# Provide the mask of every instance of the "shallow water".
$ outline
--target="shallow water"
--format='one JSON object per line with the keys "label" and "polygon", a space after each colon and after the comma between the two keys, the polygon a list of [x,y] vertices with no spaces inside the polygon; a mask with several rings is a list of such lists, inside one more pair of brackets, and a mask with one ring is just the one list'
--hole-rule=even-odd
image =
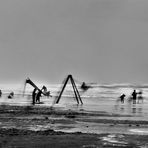
{"label": "shallow water", "polygon": [[[83,103],[83,105],[78,105],[74,97],[61,97],[59,104],[55,104],[53,105],[53,100],[54,102],[55,97],[51,97],[47,98],[48,97],[42,97],[41,100],[42,104],[36,104],[36,106],[54,106],[54,107],[59,108],[77,110],[77,111],[82,110],[95,112],[96,111],[103,111],[112,114],[131,115],[141,117],[141,119],[148,120],[148,101],[146,100],[145,100],[142,102],[135,104],[134,104],[131,102],[125,101],[124,104],[116,100],[114,99],[116,98],[109,98],[91,97],[82,97]],[[15,98],[9,99],[3,95],[4,96],[0,98],[0,104],[2,105],[6,104],[13,105],[17,105],[24,106],[31,105],[32,101],[32,100],[31,96],[26,96],[24,97],[20,95],[16,96],[13,97]]]}
{"label": "shallow water", "polygon": [[[55,85],[50,85],[49,90],[51,90],[51,95],[53,95],[53,97],[42,97],[41,100],[42,104],[36,104],[36,106],[53,106],[58,109],[59,108],[64,110],[71,109],[69,110],[83,111],[90,112],[94,114],[100,112],[106,112],[111,115],[114,114],[118,114],[123,116],[117,116],[116,118],[112,116],[104,117],[105,116],[100,116],[94,117],[96,119],[104,119],[127,120],[144,120],[148,121],[148,88],[139,86],[141,87],[139,89],[137,86],[137,91],[142,89],[143,93],[144,101],[136,104],[132,104],[134,103],[128,101],[128,97],[129,97],[133,89],[132,87],[126,86],[123,87],[119,86],[106,86],[108,87],[97,86],[93,88],[91,88],[86,91],[85,92],[79,89],[80,90],[80,94],[83,102],[83,105],[77,105],[76,99],[74,98],[74,94],[71,87],[68,87],[63,94],[60,100],[59,104],[55,104],[53,105],[54,100],[57,95],[57,92],[60,88]],[[109,124],[107,125],[103,124],[83,122],[79,122],[78,124],[70,124],[63,126],[63,124],[55,124],[55,125],[47,123],[43,124],[28,125],[23,127],[20,124],[20,128],[25,128],[33,130],[43,130],[51,128],[58,131],[71,132],[77,132],[77,131],[93,133],[113,133],[144,134],[148,134],[148,132],[143,132],[142,133],[142,128],[146,131],[147,131],[147,127],[130,127],[125,125],[121,126],[112,126]],[[15,105],[26,106],[31,105],[32,101],[31,92],[32,92],[32,88],[28,88],[30,89],[26,91],[26,95],[24,97],[21,93],[20,94],[21,90],[14,91],[15,94],[13,99],[8,99],[8,94],[9,90],[3,92],[5,92],[0,99],[0,104],[3,105],[7,104],[11,105]],[[118,98],[122,93],[126,93],[126,98],[124,104],[121,103]],[[19,127],[15,124],[8,123],[8,124],[1,126],[2,127]],[[90,117],[93,119],[93,117],[94,116]]]}

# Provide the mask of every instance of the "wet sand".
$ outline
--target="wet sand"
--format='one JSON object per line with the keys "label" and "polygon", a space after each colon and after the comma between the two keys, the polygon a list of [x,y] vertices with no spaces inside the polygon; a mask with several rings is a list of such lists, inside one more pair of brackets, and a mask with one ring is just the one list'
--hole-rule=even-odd
{"label": "wet sand", "polygon": [[137,119],[130,115],[111,114],[106,112],[101,111],[93,112],[82,110],[77,111],[68,109],[69,110],[64,110],[57,108],[50,107],[28,106],[18,106],[0,105],[0,146],[3,147],[50,147],[68,147],[77,147],[88,148],[115,147],[131,147],[135,148],[137,147],[141,148],[148,147],[148,141],[147,143],[148,133],[148,120],[141,120]]}
{"label": "wet sand", "polygon": [[147,140],[147,136],[128,135],[124,135],[106,134],[101,134],[97,135],[93,134],[73,133],[67,134],[68,133],[56,132],[49,130],[41,132],[37,132],[20,130],[12,129],[7,130],[3,129],[4,130],[0,130],[0,146],[3,147],[14,147],[29,148],[27,147],[46,148],[73,148],[110,148],[114,147],[119,148],[127,147],[125,148],[133,148],[144,147],[148,146],[145,144]]}

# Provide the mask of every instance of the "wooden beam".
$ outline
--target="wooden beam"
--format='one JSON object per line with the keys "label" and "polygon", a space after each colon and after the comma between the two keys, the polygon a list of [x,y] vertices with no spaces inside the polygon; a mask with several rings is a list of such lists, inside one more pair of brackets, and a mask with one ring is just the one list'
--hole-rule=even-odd
{"label": "wooden beam", "polygon": [[69,79],[69,76],[68,76],[63,86],[59,96],[58,97],[57,101],[56,99],[56,104],[60,102],[59,101],[66,86]]}
{"label": "wooden beam", "polygon": [[73,83],[72,78],[71,79],[70,78],[71,82],[75,95],[78,105],[79,103],[79,99],[77,95],[76,89]]}
{"label": "wooden beam", "polygon": [[[25,87],[23,88],[27,88],[26,87],[27,82],[29,84],[35,88],[39,91],[41,91],[43,95],[47,96],[46,95],[46,93],[45,93],[34,84],[36,83],[32,83],[34,82],[29,79],[31,78],[27,78],[25,83]],[[25,91],[25,89],[23,90]],[[24,92],[24,93],[25,93],[26,92]]]}
{"label": "wooden beam", "polygon": [[77,94],[80,102],[81,102],[82,105],[83,103],[79,93],[75,83],[73,79],[74,78],[70,79],[73,81],[73,84],[75,88]]}

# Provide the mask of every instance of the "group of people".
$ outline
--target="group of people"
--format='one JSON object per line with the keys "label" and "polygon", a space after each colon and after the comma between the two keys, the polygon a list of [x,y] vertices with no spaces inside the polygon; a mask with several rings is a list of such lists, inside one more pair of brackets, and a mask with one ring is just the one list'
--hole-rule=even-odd
{"label": "group of people", "polygon": [[[140,99],[141,100],[143,101],[142,92],[143,91],[136,92],[136,91],[135,89],[132,93],[130,99],[129,97],[129,101],[133,101],[133,104],[136,104],[138,98],[138,104]],[[125,97],[127,95],[123,94],[120,96],[121,103],[124,103]],[[138,96],[137,97],[137,95],[138,95]]]}
{"label": "group of people", "polygon": [[39,104],[40,102],[40,98],[42,93],[42,89],[40,90],[39,90],[36,88],[35,87],[32,93],[32,103],[33,105],[38,102]]}
{"label": "group of people", "polygon": [[[41,90],[40,90],[36,88],[35,87],[32,93],[32,104],[34,105],[36,103],[40,103],[40,99],[42,95],[43,94],[49,97],[49,96],[52,97],[50,94],[50,91],[47,92],[47,89],[44,85]],[[130,99],[129,97],[129,101],[133,101],[133,104],[136,104],[137,102],[137,98],[138,100],[138,104],[140,99],[141,100],[143,101],[142,91],[136,92],[136,91],[135,89],[132,93]],[[124,101],[126,96],[127,95],[123,94],[119,97],[122,104],[123,102],[124,104]],[[14,96],[14,92],[11,92],[8,96],[8,98],[12,98]],[[0,97],[2,96],[2,92],[0,89]]]}
{"label": "group of people", "polygon": [[[44,95],[50,97],[48,96],[53,97],[50,95],[50,91],[47,91],[47,89],[44,85],[41,90],[36,88],[35,87],[32,93],[32,104],[39,103],[40,103],[40,99],[42,95],[43,93]],[[14,92],[10,92],[8,96],[8,99],[12,99],[14,96]],[[0,97],[2,97],[2,90],[0,90]]]}
{"label": "group of people", "polygon": [[32,93],[32,104],[34,105],[36,103],[40,103],[40,99],[43,93],[44,95],[50,97],[48,96],[53,97],[50,95],[50,91],[47,91],[47,89],[44,85],[41,90],[36,88],[35,87]]}
{"label": "group of people", "polygon": [[[6,96],[10,99],[13,98],[14,94],[14,92],[10,92],[8,96]],[[2,90],[0,90],[0,97],[2,97]]]}

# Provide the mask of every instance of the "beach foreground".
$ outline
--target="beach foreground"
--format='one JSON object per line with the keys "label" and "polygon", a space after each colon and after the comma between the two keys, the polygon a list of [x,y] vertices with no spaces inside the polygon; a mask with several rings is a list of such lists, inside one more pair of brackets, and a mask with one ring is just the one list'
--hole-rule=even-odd
{"label": "beach foreground", "polygon": [[[25,131],[26,130],[8,129],[10,130],[1,129],[0,132],[0,146],[3,147],[18,147],[25,148],[32,147],[40,148],[44,147],[63,148],[104,148],[102,147],[109,148],[116,147],[120,148],[124,147],[128,148],[132,148],[147,147],[147,140],[148,136],[140,135],[142,136],[134,135],[123,135],[97,134],[93,134],[73,133],[69,134],[61,132],[55,132],[51,130],[47,130],[43,132],[35,132],[27,130]],[[111,138],[110,142],[109,142],[103,139]],[[116,139],[120,139],[122,141],[117,141]]]}
{"label": "beach foreground", "polygon": [[[148,123],[148,121],[140,120],[124,120],[124,115],[122,120],[121,115],[105,113],[106,112],[89,112],[82,110],[78,111],[66,110],[62,110],[51,107],[46,108],[46,107],[27,106],[23,107],[22,106],[18,106],[0,105],[0,147],[19,147],[23,148],[32,147],[52,147],[56,148],[63,147],[63,148],[68,147],[74,148],[78,147],[85,148],[103,148],[101,147],[110,148],[115,147],[144,148],[148,147],[148,134],[146,130]],[[92,131],[97,130],[96,133]],[[94,128],[94,130],[91,129]]]}

